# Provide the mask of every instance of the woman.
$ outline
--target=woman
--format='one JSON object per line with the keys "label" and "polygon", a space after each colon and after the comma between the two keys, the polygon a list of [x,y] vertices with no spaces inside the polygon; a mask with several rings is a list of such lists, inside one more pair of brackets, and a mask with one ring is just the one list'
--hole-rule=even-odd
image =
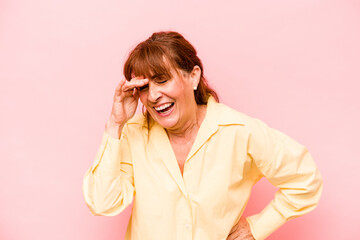
{"label": "woman", "polygon": [[[264,239],[289,219],[302,215],[315,208],[319,200],[322,188],[322,180],[310,154],[305,147],[281,132],[271,128],[261,121],[234,110],[218,102],[217,94],[208,85],[203,75],[203,66],[193,46],[177,32],[157,32],[145,41],[140,43],[130,54],[124,66],[124,73],[126,80],[120,82],[116,89],[110,118],[106,125],[103,139],[94,163],[84,177],[83,189],[85,200],[93,215],[113,216],[119,214],[134,200],[132,212],[125,239],[188,239],[205,240]],[[273,201],[259,214],[245,218],[242,215],[254,184],[263,176],[279,189]],[[144,115],[134,116],[139,98],[146,110]]]}

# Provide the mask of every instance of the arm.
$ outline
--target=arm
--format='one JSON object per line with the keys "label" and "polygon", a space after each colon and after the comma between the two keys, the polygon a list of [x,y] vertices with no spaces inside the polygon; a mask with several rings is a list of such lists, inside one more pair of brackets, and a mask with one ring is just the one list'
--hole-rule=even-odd
{"label": "arm", "polygon": [[128,145],[127,138],[125,133],[126,127],[124,127],[120,139],[112,138],[106,131],[104,132],[102,142],[97,153],[94,164],[89,168],[84,177],[83,182],[83,192],[85,201],[93,215],[98,215],[113,216],[118,214],[122,211],[133,201],[134,189],[133,168]]}
{"label": "arm", "polygon": [[253,127],[252,125],[251,133],[248,144],[248,154],[252,159],[259,170],[273,185],[279,188],[275,195],[275,198],[258,214],[251,216],[246,219],[250,225],[251,231],[256,240],[264,239],[288,220],[300,216],[309,212],[315,208],[319,201],[322,190],[322,178],[307,148],[288,136],[277,130],[269,127],[264,123],[256,118]]}
{"label": "arm", "polygon": [[110,216],[117,215],[131,203],[133,199],[134,191],[133,167],[128,144],[126,122],[134,115],[138,103],[139,95],[137,88],[141,87],[148,83],[148,79],[141,79],[135,78],[130,81],[122,80],[115,89],[112,110],[109,121],[107,122],[103,136],[102,142],[96,156],[95,162],[86,173],[83,180],[83,192],[85,201],[93,215],[103,215]]}

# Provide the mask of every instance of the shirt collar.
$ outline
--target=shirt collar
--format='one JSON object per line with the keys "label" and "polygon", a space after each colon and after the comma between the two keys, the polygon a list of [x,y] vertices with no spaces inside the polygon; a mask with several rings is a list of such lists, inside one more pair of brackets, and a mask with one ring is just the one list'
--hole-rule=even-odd
{"label": "shirt collar", "polygon": [[206,118],[205,116],[204,122],[214,122],[212,123],[219,125],[217,126],[226,125],[245,125],[245,121],[244,114],[241,113],[221,103],[215,102],[217,101],[213,98],[215,97],[210,96],[208,100]]}
{"label": "shirt collar", "polygon": [[[220,126],[237,124],[240,125],[244,125],[242,119],[238,113],[225,105],[216,102],[216,100],[211,96],[208,100],[206,114],[204,119],[200,127],[194,143],[187,157],[186,161],[190,160],[214,134],[218,131]],[[155,122],[149,132],[149,143],[157,153],[157,155],[162,161],[185,196],[187,193],[182,176],[174,153],[165,129]]]}
{"label": "shirt collar", "polygon": [[[218,103],[211,95],[208,100],[206,112],[205,117],[200,127],[198,132],[194,143],[190,151],[187,159],[190,159],[211,137],[211,136],[217,132],[220,126],[235,125],[245,125],[244,117],[242,113],[238,112],[223,104]],[[156,140],[154,142],[155,146],[157,141],[160,139],[163,144],[166,143],[167,146],[170,146],[168,137],[165,130],[159,124],[155,123],[150,130],[150,139]]]}

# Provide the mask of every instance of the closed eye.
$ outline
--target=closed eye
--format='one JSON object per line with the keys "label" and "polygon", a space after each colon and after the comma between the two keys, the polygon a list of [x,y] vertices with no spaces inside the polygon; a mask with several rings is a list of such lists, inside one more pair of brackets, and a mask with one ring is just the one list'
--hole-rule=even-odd
{"label": "closed eye", "polygon": [[158,73],[158,74],[153,75],[150,79],[154,81],[157,84],[163,84],[167,82],[169,78],[167,78],[169,77],[165,74]]}
{"label": "closed eye", "polygon": [[[157,79],[153,81],[157,84],[165,84],[168,80],[167,79],[163,80],[165,79],[159,80],[161,79]],[[142,91],[146,90],[148,88],[148,84],[145,85],[141,87],[139,87],[139,90]]]}
{"label": "closed eye", "polygon": [[148,88],[148,85],[148,84],[141,87],[139,87],[139,90],[142,91]]}
{"label": "closed eye", "polygon": [[161,80],[157,81],[158,84],[162,84],[167,82],[169,80]]}

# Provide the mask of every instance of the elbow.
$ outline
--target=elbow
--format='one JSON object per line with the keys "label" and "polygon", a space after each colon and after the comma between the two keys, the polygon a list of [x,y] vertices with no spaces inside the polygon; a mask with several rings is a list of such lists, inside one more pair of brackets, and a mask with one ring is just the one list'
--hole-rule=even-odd
{"label": "elbow", "polygon": [[322,192],[323,186],[323,182],[322,177],[317,170],[312,174],[308,174],[305,180],[297,182],[296,187],[292,186],[292,187],[288,186],[285,188],[281,188],[280,192],[282,193],[277,200],[283,208],[283,214],[288,220],[308,213],[316,208],[319,204],[320,199]]}
{"label": "elbow", "polygon": [[103,196],[103,193],[99,193],[95,191],[91,188],[84,188],[83,186],[83,194],[85,202],[90,211],[93,216],[112,216],[111,212],[112,212],[114,208],[113,204],[109,204],[109,198],[105,199],[100,196]]}
{"label": "elbow", "polygon": [[302,209],[299,209],[300,212],[302,212],[306,213],[311,211],[315,209],[319,204],[322,193],[323,187],[323,180],[321,175],[317,170],[316,173],[314,177],[311,182],[306,189],[306,193],[304,195],[304,200],[303,202],[304,204]]}
{"label": "elbow", "polygon": [[106,215],[106,212],[108,212],[108,208],[103,204],[100,202],[95,200],[92,196],[85,193],[84,192],[85,203],[93,216],[102,216]]}
{"label": "elbow", "polygon": [[319,171],[316,168],[316,171],[312,180],[311,183],[308,184],[308,188],[310,199],[312,199],[312,205],[314,209],[319,203],[323,188],[323,179]]}
{"label": "elbow", "polygon": [[304,187],[300,192],[300,196],[303,200],[304,205],[303,207],[306,212],[310,211],[317,207],[319,203],[322,194],[323,186],[323,179],[321,174],[316,166],[312,166],[310,171],[303,175],[303,179]]}
{"label": "elbow", "polygon": [[323,179],[320,173],[318,171],[318,178],[317,176],[316,186],[314,190],[315,201],[314,204],[314,208],[318,205],[322,194],[323,188]]}
{"label": "elbow", "polygon": [[319,204],[323,188],[323,180],[321,175],[317,169],[316,168],[316,172],[308,183],[306,188],[304,190],[303,195],[302,193],[303,199],[303,203],[304,203],[302,211],[307,212],[309,212],[316,208]]}
{"label": "elbow", "polygon": [[112,210],[100,204],[88,204],[87,202],[87,205],[90,211],[93,216],[112,216],[111,211]]}
{"label": "elbow", "polygon": [[134,187],[130,182],[123,179],[121,182],[119,177],[115,177],[105,178],[106,177],[98,178],[93,175],[88,175],[84,178],[83,189],[83,193],[86,205],[87,205],[92,215],[97,216],[115,216],[121,212],[132,202],[134,193]]}
{"label": "elbow", "polygon": [[123,201],[115,205],[114,204],[110,204],[106,201],[99,201],[93,200],[95,201],[87,202],[86,200],[86,205],[87,205],[90,211],[93,216],[114,216],[118,214],[123,210],[124,206],[122,203]]}
{"label": "elbow", "polygon": [[127,194],[123,193],[125,192],[120,192],[119,194],[115,196],[111,194],[107,195],[108,194],[88,194],[84,193],[85,201],[85,202],[93,216],[113,216],[117,215],[123,211],[127,206],[131,204],[133,198],[131,193]]}

